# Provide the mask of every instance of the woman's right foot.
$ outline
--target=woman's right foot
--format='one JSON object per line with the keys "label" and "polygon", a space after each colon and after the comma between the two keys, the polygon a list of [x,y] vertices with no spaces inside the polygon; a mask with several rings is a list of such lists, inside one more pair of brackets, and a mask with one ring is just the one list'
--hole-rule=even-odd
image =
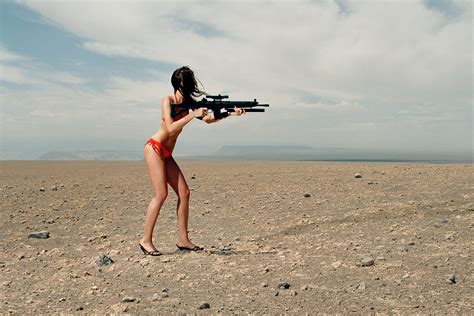
{"label": "woman's right foot", "polygon": [[140,248],[143,252],[145,255],[158,256],[163,254],[155,248],[152,243],[145,243],[141,241],[139,243]]}

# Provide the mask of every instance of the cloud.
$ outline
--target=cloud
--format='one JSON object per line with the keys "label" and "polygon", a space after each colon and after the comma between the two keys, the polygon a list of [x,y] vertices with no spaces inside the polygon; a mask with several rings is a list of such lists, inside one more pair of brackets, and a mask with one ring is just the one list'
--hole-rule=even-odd
{"label": "cloud", "polygon": [[[47,22],[77,36],[83,49],[110,57],[116,56],[170,63],[174,65],[190,65],[210,93],[229,93],[232,99],[254,98],[272,105],[266,114],[249,116],[246,121],[235,121],[225,126],[195,127],[196,134],[209,136],[218,129],[228,139],[239,141],[228,129],[255,123],[246,135],[261,135],[265,141],[288,141],[315,142],[324,137],[325,127],[341,128],[338,136],[326,135],[327,141],[343,142],[344,125],[359,128],[361,133],[382,143],[389,132],[384,126],[393,127],[392,134],[409,127],[414,134],[421,130],[407,123],[411,118],[397,113],[414,109],[433,120],[420,120],[420,124],[431,124],[438,118],[460,119],[472,113],[472,5],[464,1],[309,1],[209,1],[205,6],[198,2],[44,2],[23,0],[18,2],[42,15]],[[82,108],[94,103],[101,115],[123,117],[127,114],[133,120],[140,120],[135,107],[152,110],[162,96],[171,90],[168,77],[147,81],[116,76],[97,94],[60,87],[61,97],[73,99],[74,107]],[[464,130],[459,129],[451,136],[470,147],[467,124]],[[58,73],[49,80],[81,84],[81,79]],[[26,80],[20,68],[16,72],[10,68],[10,80]],[[424,133],[422,138],[405,139],[407,143],[427,141],[436,136]],[[362,138],[347,138],[357,144],[365,144]],[[53,89],[46,92],[53,99]],[[387,119],[396,121],[385,125]]]}

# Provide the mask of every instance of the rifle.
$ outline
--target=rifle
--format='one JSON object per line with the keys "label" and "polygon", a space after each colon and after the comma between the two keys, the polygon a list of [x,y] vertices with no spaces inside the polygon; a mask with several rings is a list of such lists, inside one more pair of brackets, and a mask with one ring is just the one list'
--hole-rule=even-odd
{"label": "rifle", "polygon": [[[191,109],[193,110],[202,107],[212,110],[215,119],[221,119],[227,117],[229,114],[229,112],[235,112],[234,107],[237,107],[245,110],[245,112],[265,112],[265,109],[255,107],[269,107],[269,104],[259,104],[255,98],[253,101],[223,101],[223,99],[228,99],[228,95],[218,95],[208,95],[199,101],[180,103],[182,104],[171,104],[171,116],[173,117]],[[208,98],[212,100],[208,100]]]}

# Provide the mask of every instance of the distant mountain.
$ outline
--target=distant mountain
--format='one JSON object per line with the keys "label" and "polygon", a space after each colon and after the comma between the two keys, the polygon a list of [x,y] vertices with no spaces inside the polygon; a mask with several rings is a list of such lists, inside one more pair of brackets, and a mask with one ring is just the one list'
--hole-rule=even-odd
{"label": "distant mountain", "polygon": [[223,146],[212,155],[206,156],[202,156],[201,159],[227,159],[268,160],[303,160],[356,161],[412,161],[447,162],[472,162],[472,156],[470,153],[456,152],[442,152],[412,151],[408,150],[404,151],[390,150],[379,149],[379,150],[362,148],[324,147],[317,148],[309,146],[275,146],[264,145],[260,146]]}
{"label": "distant mountain", "polygon": [[48,152],[39,156],[38,160],[143,160],[143,153],[139,151],[115,150],[81,150],[79,151],[54,151]]}

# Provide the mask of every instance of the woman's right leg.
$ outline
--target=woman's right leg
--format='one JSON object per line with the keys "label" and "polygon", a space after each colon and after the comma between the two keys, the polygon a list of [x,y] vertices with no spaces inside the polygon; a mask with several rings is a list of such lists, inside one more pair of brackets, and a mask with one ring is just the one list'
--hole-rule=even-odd
{"label": "woman's right leg", "polygon": [[168,193],[166,169],[165,161],[159,157],[150,145],[146,145],[144,149],[144,158],[153,187],[154,195],[148,207],[145,220],[144,235],[140,242],[146,250],[151,251],[156,250],[153,244],[152,237],[156,221],[162,206],[166,198]]}

